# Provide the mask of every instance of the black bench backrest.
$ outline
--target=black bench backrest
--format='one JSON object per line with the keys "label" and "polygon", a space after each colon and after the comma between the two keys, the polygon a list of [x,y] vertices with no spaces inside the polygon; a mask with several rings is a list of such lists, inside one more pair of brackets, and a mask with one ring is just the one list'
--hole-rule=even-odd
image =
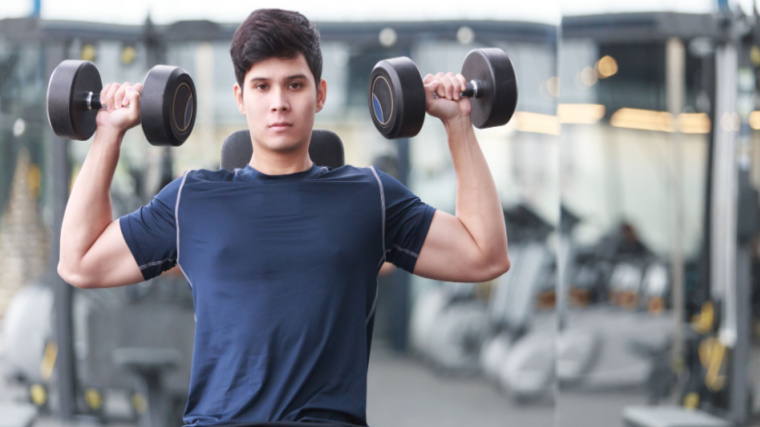
{"label": "black bench backrest", "polygon": [[[313,129],[309,150],[309,154],[313,162],[320,166],[325,166],[331,168],[336,168],[345,164],[343,145],[341,140],[338,135],[330,131],[325,130]],[[242,130],[233,133],[225,139],[222,147],[221,156],[221,168],[231,171],[237,168],[244,168],[250,161],[252,157],[253,151],[249,130]]]}

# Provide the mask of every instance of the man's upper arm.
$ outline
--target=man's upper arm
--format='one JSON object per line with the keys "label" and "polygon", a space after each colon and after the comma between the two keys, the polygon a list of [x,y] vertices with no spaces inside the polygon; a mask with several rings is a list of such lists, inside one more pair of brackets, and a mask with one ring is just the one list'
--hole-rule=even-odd
{"label": "man's upper arm", "polygon": [[112,222],[93,245],[83,259],[82,270],[88,277],[83,287],[110,287],[131,284],[150,279],[175,266],[177,261],[175,208],[179,192],[184,179],[180,178],[167,185],[151,202],[135,211]]}
{"label": "man's upper arm", "polygon": [[144,280],[142,273],[126,243],[119,224],[119,220],[115,220],[109,224],[101,235],[94,243],[82,259],[81,274],[66,278],[73,285],[85,288],[100,288],[120,286],[137,283]]}
{"label": "man's upper arm", "polygon": [[446,281],[465,282],[479,282],[489,280],[499,273],[486,262],[481,251],[466,228],[457,217],[441,211],[436,211],[421,250],[413,273],[423,277]]}
{"label": "man's upper arm", "polygon": [[386,260],[419,276],[445,281],[476,282],[488,280],[500,274],[499,268],[488,261],[463,223],[456,217],[425,204],[398,181],[380,171],[379,176],[385,197],[386,219]]}

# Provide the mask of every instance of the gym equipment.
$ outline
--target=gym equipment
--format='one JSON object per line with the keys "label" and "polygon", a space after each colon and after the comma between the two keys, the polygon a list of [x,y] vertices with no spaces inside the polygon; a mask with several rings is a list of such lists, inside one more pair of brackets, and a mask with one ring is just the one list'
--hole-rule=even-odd
{"label": "gym equipment", "polygon": [[639,304],[640,295],[642,291],[642,279],[644,268],[636,262],[632,260],[623,260],[615,265],[609,285],[609,299],[612,304],[632,310],[637,308]]}
{"label": "gym equipment", "polygon": [[501,384],[500,373],[503,363],[514,346],[536,322],[554,324],[554,315],[533,315],[537,291],[546,284],[547,272],[554,264],[554,257],[546,248],[545,241],[554,228],[527,206],[520,205],[505,213],[510,237],[510,257],[513,267],[509,272],[491,283],[488,301],[482,301],[478,296],[474,285],[465,283],[442,283],[420,294],[411,312],[410,325],[410,341],[412,348],[435,368],[450,373],[469,373],[481,369],[487,378]]}
{"label": "gym equipment", "polygon": [[[497,332],[482,345],[480,361],[483,373],[517,399],[533,399],[551,395],[556,380],[563,386],[593,390],[639,387],[644,388],[656,399],[666,396],[673,384],[667,349],[673,330],[673,314],[667,311],[667,297],[670,287],[667,264],[625,233],[614,232],[591,248],[560,247],[568,290],[586,290],[586,294],[595,294],[594,300],[578,305],[585,308],[565,308],[567,315],[561,319],[562,331],[557,333],[557,319],[553,313],[536,312],[532,304],[542,287],[541,271],[548,271],[553,260],[539,251],[550,228],[541,225],[533,215],[511,209],[505,212],[509,229],[511,242],[510,252],[513,268],[497,282],[491,297],[490,315]],[[604,302],[608,289],[620,299],[624,294],[629,300],[624,310]]]}
{"label": "gym equipment", "polygon": [[35,423],[37,415],[35,408],[31,405],[13,402],[4,402],[0,404],[0,411],[3,415],[3,425],[11,426],[32,427]]}
{"label": "gym equipment", "polygon": [[114,364],[118,366],[123,370],[128,371],[141,378],[142,388],[146,396],[146,400],[151,403],[147,409],[148,414],[141,419],[140,427],[157,427],[171,423],[171,397],[164,392],[163,377],[168,371],[176,369],[182,358],[180,353],[175,349],[152,349],[138,348],[123,348],[115,350],[112,354]]}
{"label": "gym equipment", "polygon": [[624,422],[624,427],[647,427],[651,426],[666,427],[692,426],[697,427],[730,427],[736,425],[730,422],[702,411],[676,407],[669,407],[661,406],[657,407],[645,406],[631,406],[624,409],[622,418]]}
{"label": "gym equipment", "polygon": [[479,355],[482,343],[488,335],[489,329],[488,318],[484,302],[476,299],[471,295],[458,300],[455,289],[456,285],[464,285],[470,288],[474,288],[474,284],[450,283],[444,283],[443,292],[446,303],[436,314],[427,328],[427,357],[437,368],[453,373],[473,373],[477,371]]}
{"label": "gym equipment", "polygon": [[[183,144],[190,134],[194,126],[197,108],[196,92],[191,76],[181,68],[163,65],[157,65],[149,71],[143,83],[140,106],[140,117],[144,134],[150,143],[154,145],[178,146]],[[94,64],[88,61],[65,60],[55,68],[51,75],[47,93],[47,109],[49,122],[54,132],[62,138],[88,140],[96,130],[96,116],[99,109],[103,108],[99,98],[103,85],[98,71]]]}
{"label": "gym equipment", "polygon": [[533,399],[548,395],[555,377],[555,360],[554,356],[556,335],[554,331],[542,328],[541,332],[528,334],[515,343],[497,369],[497,380],[503,388],[509,390],[515,399]]}
{"label": "gym equipment", "polygon": [[[314,163],[321,166],[326,166],[330,168],[336,168],[345,165],[343,145],[341,140],[338,135],[330,131],[313,129],[309,150],[309,155]],[[243,168],[250,162],[253,152],[249,129],[235,132],[226,138],[222,145],[221,158],[221,168],[231,171],[237,168]]]}
{"label": "gym equipment", "polygon": [[[77,400],[80,413],[96,417],[103,422],[123,418],[126,414],[118,412],[119,406],[110,407],[104,403],[112,398],[124,397],[122,408],[127,408],[125,392],[141,390],[145,395],[142,411],[136,410],[133,414],[142,425],[162,426],[179,423],[187,396],[195,327],[192,299],[187,283],[182,277],[166,274],[147,282],[126,288],[101,289],[75,292],[73,303],[73,333],[75,340],[78,391]],[[31,402],[41,414],[49,410],[50,402],[56,400],[50,385],[54,383],[53,367],[56,363],[56,344],[53,339],[53,294],[51,286],[44,284],[31,284],[22,288],[14,295],[3,322],[4,344],[7,367],[2,378],[27,390]],[[138,287],[144,290],[136,299],[128,291]]]}
{"label": "gym equipment", "polygon": [[409,323],[410,345],[413,350],[424,357],[428,357],[428,349],[432,348],[431,339],[431,331],[435,326],[440,313],[444,311],[448,304],[450,299],[447,290],[442,286],[435,286],[420,295],[412,310]]}
{"label": "gym equipment", "polygon": [[531,398],[551,393],[554,379],[558,380],[562,387],[590,390],[608,390],[621,388],[648,387],[652,384],[654,374],[663,374],[655,357],[662,353],[672,334],[672,317],[664,315],[653,315],[645,311],[634,312],[607,306],[596,306],[573,312],[572,322],[557,335],[556,326],[548,316],[535,324],[531,331],[512,345],[498,366],[488,366],[496,372],[496,380],[516,398]]}
{"label": "gym equipment", "polygon": [[[369,108],[373,122],[378,130],[388,139],[413,137],[418,133],[425,119],[426,104],[423,81],[418,69],[412,60],[406,56],[379,61],[370,74],[369,95]],[[505,125],[514,113],[517,101],[517,86],[514,68],[508,56],[501,49],[493,48],[471,50],[465,59],[461,73],[468,82],[465,91],[461,94],[471,98],[472,108],[471,117],[475,128],[485,128]]]}

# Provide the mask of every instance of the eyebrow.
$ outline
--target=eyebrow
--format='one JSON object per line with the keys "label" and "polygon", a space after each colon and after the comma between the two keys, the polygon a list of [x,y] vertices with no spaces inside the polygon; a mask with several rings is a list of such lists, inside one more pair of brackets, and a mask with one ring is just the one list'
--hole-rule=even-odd
{"label": "eyebrow", "polygon": [[[305,74],[295,74],[297,75],[292,75],[285,78],[284,80],[288,80],[303,79],[307,78]],[[272,79],[264,77],[253,77],[248,81],[252,82],[263,81],[268,81],[272,80]]]}

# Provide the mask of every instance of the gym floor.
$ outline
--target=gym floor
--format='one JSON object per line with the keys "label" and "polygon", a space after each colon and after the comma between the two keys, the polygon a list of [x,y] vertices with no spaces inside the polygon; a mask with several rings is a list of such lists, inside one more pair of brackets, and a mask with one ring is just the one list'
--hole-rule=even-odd
{"label": "gym floor", "polygon": [[[562,391],[557,402],[516,402],[506,393],[500,392],[480,376],[451,378],[437,374],[420,360],[395,354],[381,346],[373,346],[368,382],[368,422],[373,427],[414,427],[425,426],[448,427],[477,426],[499,427],[524,426],[548,426],[567,427],[574,426],[597,427],[623,426],[622,415],[624,407],[646,404],[647,399],[644,389],[611,389],[594,392],[574,390]],[[750,374],[758,397],[760,382],[760,345],[753,348]],[[756,418],[748,427],[760,427],[760,419]],[[755,405],[756,413],[760,405],[756,397]]]}
{"label": "gym floor", "polygon": [[[507,394],[499,391],[480,376],[468,376],[448,377],[436,373],[418,359],[399,355],[378,344],[373,349],[368,381],[368,421],[372,427],[413,427],[425,426],[448,427],[477,426],[572,426],[581,425],[591,427],[623,426],[621,416],[624,406],[644,404],[646,400],[643,390],[623,390],[589,393],[574,391],[563,391],[555,404],[549,401],[516,402]],[[42,417],[33,425],[37,427],[52,427],[99,426],[97,423],[81,421],[65,423],[48,417]],[[0,402],[7,402],[22,397],[24,391],[4,384],[0,389]],[[760,367],[760,348],[755,347],[755,357],[751,366]],[[110,427],[132,427],[131,423],[110,423]],[[0,374],[4,369],[4,362],[0,354]],[[760,427],[760,422],[756,421],[750,425]],[[757,377],[758,372],[753,372],[753,377]]]}
{"label": "gym floor", "polygon": [[550,426],[554,424],[554,408],[552,402],[536,402],[529,404],[515,404],[506,393],[500,392],[480,376],[447,377],[436,373],[418,359],[398,355],[380,346],[373,346],[368,379],[368,423],[373,427],[413,427],[425,426],[448,427],[477,426]]}

